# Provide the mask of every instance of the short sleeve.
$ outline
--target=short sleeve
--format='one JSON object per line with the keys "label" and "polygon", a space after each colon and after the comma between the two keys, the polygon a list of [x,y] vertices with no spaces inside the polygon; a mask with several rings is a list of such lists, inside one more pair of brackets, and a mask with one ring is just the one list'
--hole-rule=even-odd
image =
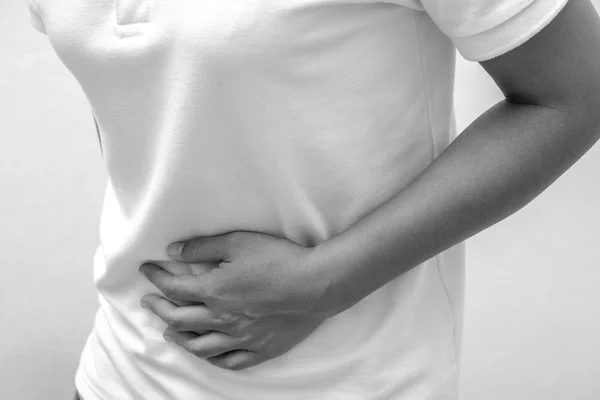
{"label": "short sleeve", "polygon": [[29,21],[32,26],[41,33],[46,34],[46,31],[44,23],[40,15],[40,13],[35,0],[27,0],[28,7],[29,13]]}
{"label": "short sleeve", "polygon": [[563,8],[569,0],[420,0],[423,9],[444,34],[450,38],[461,55],[467,60],[480,62],[496,57],[509,51],[524,43],[544,28]]}

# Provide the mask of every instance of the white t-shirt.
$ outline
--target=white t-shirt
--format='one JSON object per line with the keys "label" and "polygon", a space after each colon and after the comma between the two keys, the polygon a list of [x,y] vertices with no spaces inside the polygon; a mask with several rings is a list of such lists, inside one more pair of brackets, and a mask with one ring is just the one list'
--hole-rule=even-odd
{"label": "white t-shirt", "polygon": [[464,241],[384,285],[351,308],[325,321],[313,334],[284,355],[242,371],[220,369],[162,338],[167,325],[155,314],[140,307],[140,298],[147,293],[163,294],[137,271],[142,262],[151,260],[174,272],[189,272],[190,266],[171,261],[165,250],[169,243],[194,236],[209,236],[239,230],[259,231],[286,238],[303,246],[313,246],[345,230],[400,191],[422,172],[456,137],[453,103],[455,48],[470,61],[485,61],[519,46],[547,25],[561,10],[568,0],[397,0],[393,2],[342,0],[222,0],[218,1],[116,0],[29,0],[31,23],[48,37],[55,53],[79,82],[97,118],[108,176],[99,231],[100,244],[92,261],[100,305],[74,380],[84,400],[457,400],[458,392],[464,289]]}

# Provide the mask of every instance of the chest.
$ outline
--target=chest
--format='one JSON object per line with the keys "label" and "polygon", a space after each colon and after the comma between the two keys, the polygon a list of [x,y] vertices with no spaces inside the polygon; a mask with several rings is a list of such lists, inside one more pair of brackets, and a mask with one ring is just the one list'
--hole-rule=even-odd
{"label": "chest", "polygon": [[[394,4],[363,0],[230,0],[208,1],[186,0],[99,0],[91,2],[86,0],[38,0],[50,39],[58,54],[67,64],[79,58],[93,59],[100,56],[100,65],[116,60],[134,59],[152,54],[181,51],[191,56],[199,53],[207,60],[215,57],[246,61],[266,61],[301,53],[313,53],[351,46],[356,39],[375,34],[385,26],[396,25],[396,34],[402,35],[402,29],[411,29],[410,8],[414,0],[399,0]],[[398,6],[405,1],[408,7]]]}

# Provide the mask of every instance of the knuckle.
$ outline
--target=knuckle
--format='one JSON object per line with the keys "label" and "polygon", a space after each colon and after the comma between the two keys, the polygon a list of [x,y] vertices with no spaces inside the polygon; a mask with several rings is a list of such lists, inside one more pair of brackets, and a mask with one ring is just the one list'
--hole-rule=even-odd
{"label": "knuckle", "polygon": [[226,312],[225,312],[218,314],[217,321],[221,326],[230,327],[236,324],[238,317],[232,313]]}
{"label": "knuckle", "polygon": [[263,336],[252,337],[251,342],[252,350],[257,351],[264,355],[272,355],[275,351],[275,346],[272,335],[261,335]]}
{"label": "knuckle", "polygon": [[173,299],[177,299],[177,292],[174,288],[166,286],[162,286],[161,290],[166,297]]}
{"label": "knuckle", "polygon": [[209,348],[198,347],[194,347],[196,348],[190,349],[190,350],[194,355],[200,358],[206,359],[214,355],[212,353]]}
{"label": "knuckle", "polygon": [[226,254],[222,254],[223,258],[226,258],[229,262],[228,255],[231,254],[236,249],[240,247],[243,241],[245,234],[244,232],[234,232],[227,235],[225,248]]}
{"label": "knuckle", "polygon": [[[202,292],[203,292],[201,297],[200,300],[204,302],[209,301],[217,301],[218,299],[218,294],[217,289],[212,286],[217,286],[215,285],[209,285],[205,287],[203,287]],[[199,275],[198,277],[194,278],[198,281],[202,279]]]}
{"label": "knuckle", "polygon": [[198,238],[195,239],[187,242],[184,245],[182,254],[186,254],[190,256],[189,257],[193,258],[197,258],[200,254],[201,249],[202,239]]}
{"label": "knuckle", "polygon": [[253,349],[254,341],[255,336],[249,333],[245,332],[240,335],[238,339],[240,343],[249,349]]}
{"label": "knuckle", "polygon": [[259,336],[251,339],[250,340],[253,347],[251,348],[254,350],[260,350],[261,352],[265,352],[268,345],[269,340],[267,337],[263,336]]}
{"label": "knuckle", "polygon": [[236,339],[245,344],[248,343],[252,343],[254,338],[256,334],[255,330],[248,324],[241,322],[237,323],[232,323],[224,327],[230,335],[235,336]]}
{"label": "knuckle", "polygon": [[165,323],[170,326],[173,330],[181,330],[183,327],[183,323],[182,321],[172,317],[167,317],[169,318],[165,318]]}

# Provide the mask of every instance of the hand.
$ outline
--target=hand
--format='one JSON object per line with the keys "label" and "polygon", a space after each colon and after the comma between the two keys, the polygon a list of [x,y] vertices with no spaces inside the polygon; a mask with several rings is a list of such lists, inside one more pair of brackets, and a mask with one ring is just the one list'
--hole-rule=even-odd
{"label": "hand", "polygon": [[[216,366],[232,370],[242,370],[279,356],[287,352],[311,334],[332,313],[317,312],[315,307],[326,286],[326,281],[310,260],[311,248],[305,248],[285,239],[261,233],[242,231],[210,237],[198,237],[182,242],[181,254],[177,256],[170,251],[177,245],[172,243],[167,250],[173,259],[185,263],[219,262],[218,266],[200,274],[174,275],[153,264],[143,264],[140,270],[169,299],[153,294],[144,295],[141,300],[170,327],[165,330],[165,339],[171,338],[174,342],[188,351]],[[187,305],[179,306],[170,300],[183,302]]]}

